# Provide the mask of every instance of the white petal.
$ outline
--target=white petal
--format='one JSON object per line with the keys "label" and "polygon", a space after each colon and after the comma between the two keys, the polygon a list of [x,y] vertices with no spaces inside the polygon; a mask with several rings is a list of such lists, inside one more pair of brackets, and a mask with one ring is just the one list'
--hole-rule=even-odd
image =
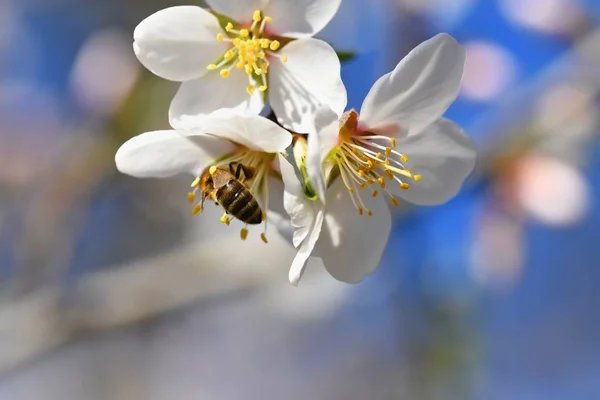
{"label": "white petal", "polygon": [[296,286],[303,275],[308,259],[312,253],[319,238],[324,218],[323,208],[317,211],[314,221],[307,238],[302,243],[292,263],[289,273],[289,279],[292,284]]}
{"label": "white petal", "polygon": [[229,77],[223,78],[214,70],[201,78],[182,83],[171,103],[169,111],[169,118],[171,125],[176,129],[190,129],[200,124],[199,120],[203,119],[209,114],[216,112],[225,115],[258,115],[264,106],[261,93],[256,90],[253,96],[249,96],[246,90],[249,82],[246,74],[233,69]]}
{"label": "white petal", "polygon": [[341,0],[272,0],[264,10],[264,14],[272,17],[272,22],[267,25],[269,29],[278,35],[287,37],[300,38],[313,36],[324,28],[335,15],[341,3]]}
{"label": "white petal", "polygon": [[206,0],[206,2],[211,9],[232,19],[244,25],[248,25],[252,22],[253,12],[256,10],[262,10],[268,2],[270,0]]}
{"label": "white petal", "polygon": [[153,73],[163,78],[175,81],[185,81],[202,76],[206,71],[207,65],[216,61],[228,48],[227,44],[216,40],[217,34],[222,31],[216,18],[204,9],[194,6],[178,6],[164,9],[157,12],[144,19],[136,28],[134,32],[134,51],[141,63]]}
{"label": "white petal", "polygon": [[315,214],[312,203],[305,195],[302,185],[297,176],[293,166],[280,154],[279,158],[282,178],[284,185],[283,202],[283,206],[290,218],[291,225],[294,229],[292,243],[297,248],[309,233],[313,224],[315,218]]}
{"label": "white petal", "polygon": [[339,142],[339,120],[337,114],[327,107],[318,110],[316,115],[314,133],[308,135],[308,144],[306,161],[307,171],[310,179],[322,202],[326,202],[325,187],[325,182],[327,182],[327,177],[325,173],[323,162],[332,150]]}
{"label": "white petal", "polygon": [[234,146],[228,141],[213,137],[198,134],[185,136],[175,131],[154,131],[141,134],[127,141],[120,147],[115,156],[115,160],[118,170],[126,174],[142,178],[149,177],[166,177],[184,172],[188,172],[198,175],[213,161],[223,155],[233,150]]}
{"label": "white petal", "polygon": [[326,202],[326,196],[325,179],[322,167],[321,147],[320,138],[318,133],[314,133],[309,135],[307,140],[308,144],[307,149],[307,154],[305,161],[308,177],[312,186],[315,190],[321,202]]}
{"label": "white petal", "polygon": [[455,195],[459,190],[463,182],[473,170],[476,162],[476,150],[470,139],[458,125],[451,121],[445,119],[441,119],[423,130],[420,134],[397,140],[397,149],[408,156],[407,166],[412,169],[413,173],[422,175],[421,181],[417,182],[406,181],[411,185],[408,190],[399,189],[398,185],[389,185],[390,190],[399,196],[412,203],[423,205],[431,205],[443,203]]}
{"label": "white petal", "polygon": [[347,101],[346,91],[340,76],[340,62],[334,50],[325,42],[315,39],[301,39],[290,42],[280,52],[289,56],[286,64],[280,58],[272,57],[269,73],[269,101],[280,123],[295,132],[309,133],[314,124],[315,114],[320,107],[327,106],[340,116],[343,112]]}
{"label": "white petal", "polygon": [[317,246],[317,252],[329,273],[337,280],[352,283],[358,282],[375,270],[378,266],[387,243],[391,228],[391,218],[389,210],[382,196],[375,198],[363,196],[363,200],[373,212],[372,216],[363,215],[359,216],[342,181],[338,178],[330,189],[323,228]]}
{"label": "white petal", "polygon": [[462,78],[465,60],[465,50],[455,39],[446,34],[440,34],[424,42],[411,51],[396,67],[392,72],[381,77],[373,86],[363,102],[360,114],[361,123],[367,128],[394,136],[401,131],[406,134],[416,134],[431,123],[440,118],[457,96]]}
{"label": "white petal", "polygon": [[284,208],[284,185],[282,181],[279,177],[271,176],[268,178],[269,192],[269,205],[267,215],[269,226],[274,226],[278,232],[282,235],[284,239],[290,243],[293,242],[294,229],[291,224],[290,218],[285,209]]}
{"label": "white petal", "polygon": [[287,131],[268,119],[260,116],[250,116],[230,115],[224,116],[219,114],[208,116],[202,120],[198,120],[198,124],[193,129],[207,134],[222,138],[246,147],[252,150],[273,153],[284,152],[291,143],[292,139],[292,135]]}

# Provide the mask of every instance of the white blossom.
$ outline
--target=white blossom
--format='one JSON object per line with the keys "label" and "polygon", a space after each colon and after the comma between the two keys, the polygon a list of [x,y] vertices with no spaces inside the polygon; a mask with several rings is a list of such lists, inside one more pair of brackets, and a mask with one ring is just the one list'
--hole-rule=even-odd
{"label": "white blossom", "polygon": [[297,284],[308,259],[314,250],[330,273],[338,280],[356,282],[375,270],[379,262],[390,232],[391,218],[383,198],[398,206],[398,197],[415,204],[430,205],[443,203],[455,195],[475,165],[476,154],[473,144],[460,127],[442,116],[457,95],[461,82],[465,59],[464,49],[448,34],[440,34],[416,47],[389,73],[381,77],[373,86],[367,95],[359,113],[351,109],[340,117],[334,110],[326,109],[318,111],[315,126],[315,133],[309,135],[305,164],[308,180],[319,197],[319,201],[311,201],[299,193],[282,169],[286,190],[284,204],[295,230],[294,245],[300,248],[290,272],[290,282]]}
{"label": "white blossom", "polygon": [[[198,120],[213,112],[240,114],[259,114],[267,98],[281,125],[298,132],[306,132],[311,126],[316,110],[325,104],[340,112],[346,107],[346,95],[340,76],[340,63],[334,50],[326,43],[312,37],[332,19],[342,0],[207,0],[212,12],[196,6],[179,6],[163,9],[148,17],[137,26],[134,33],[134,50],[141,63],[157,75],[170,80],[183,82],[171,104],[169,113],[171,125],[178,129],[187,129],[198,125]],[[229,22],[222,26],[216,15]]]}
{"label": "white blossom", "polygon": [[[187,198],[192,205],[192,214],[197,216],[202,210],[202,204],[197,200],[200,178],[205,170],[214,167],[227,168],[230,163],[239,163],[254,170],[254,175],[247,186],[259,203],[264,213],[263,218],[266,221],[270,211],[278,209],[277,204],[270,204],[269,199],[273,199],[272,189],[282,192],[277,154],[285,151],[291,142],[291,134],[268,119],[257,116],[229,116],[225,118],[210,116],[203,120],[203,124],[187,131],[177,130],[151,131],[134,137],[123,144],[116,153],[115,160],[118,169],[123,173],[141,178],[152,177],[168,177],[182,173],[191,173],[193,178]],[[220,221],[228,225],[232,218],[225,212]],[[245,226],[240,233],[243,240],[249,232]],[[265,222],[261,238],[267,243]]]}

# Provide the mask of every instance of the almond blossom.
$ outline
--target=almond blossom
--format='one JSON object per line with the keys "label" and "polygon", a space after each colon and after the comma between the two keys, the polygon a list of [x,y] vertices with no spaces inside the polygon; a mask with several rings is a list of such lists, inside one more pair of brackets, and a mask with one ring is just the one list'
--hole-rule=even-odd
{"label": "almond blossom", "polygon": [[395,207],[401,198],[413,204],[430,205],[443,203],[455,195],[475,166],[476,152],[471,141],[458,125],[441,117],[456,97],[461,83],[465,59],[464,49],[448,34],[440,34],[416,47],[389,73],[381,77],[373,86],[363,102],[360,113],[350,110],[342,115],[330,109],[319,110],[315,122],[315,134],[309,135],[307,153],[304,160],[308,179],[319,197],[319,201],[310,201],[295,189],[287,178],[284,205],[291,218],[294,235],[294,245],[300,249],[290,271],[290,281],[296,285],[314,248],[328,271],[337,279],[349,282],[357,282],[377,268],[390,231],[391,217],[383,199],[387,199]]}
{"label": "almond blossom", "polygon": [[[291,134],[271,121],[259,116],[231,116],[224,118],[210,116],[205,118],[202,125],[189,130],[168,130],[147,132],[132,138],[123,144],[116,153],[115,160],[118,169],[123,173],[141,178],[158,177],[168,177],[182,173],[191,173],[193,177],[187,197],[192,207],[191,214],[196,215],[202,212],[203,205],[198,196],[200,178],[205,170],[217,167],[228,167],[230,163],[238,163],[254,169],[254,176],[247,185],[250,191],[258,201],[263,211],[263,232],[260,238],[267,243],[266,223],[270,210],[276,210],[278,205],[269,203],[274,194],[270,192],[270,187],[282,192],[277,154],[285,151],[291,142]],[[232,218],[225,212],[220,221],[228,225]],[[248,231],[245,225],[240,234],[242,239],[246,239]]]}
{"label": "almond blossom", "polygon": [[179,6],[163,9],[148,17],[137,26],[134,33],[134,50],[141,63],[152,72],[166,79],[183,82],[171,104],[169,113],[171,125],[177,128],[186,129],[198,125],[197,120],[213,112],[241,114],[259,114],[267,98],[281,125],[298,132],[306,132],[312,124],[316,110],[325,104],[341,113],[346,105],[346,95],[340,76],[340,63],[334,50],[326,42],[312,38],[333,18],[342,0],[206,0],[211,11],[195,6]]}

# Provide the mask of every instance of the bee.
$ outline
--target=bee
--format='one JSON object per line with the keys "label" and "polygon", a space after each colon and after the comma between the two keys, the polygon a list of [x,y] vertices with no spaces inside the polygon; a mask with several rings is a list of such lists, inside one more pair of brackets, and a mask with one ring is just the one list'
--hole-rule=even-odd
{"label": "bee", "polygon": [[260,224],[263,220],[263,212],[257,201],[250,191],[243,182],[251,179],[254,175],[254,168],[242,164],[231,162],[228,169],[220,167],[213,166],[205,170],[201,176],[199,185],[202,195],[202,208],[206,199],[211,199],[225,210],[226,214],[230,214],[245,223],[250,224]]}

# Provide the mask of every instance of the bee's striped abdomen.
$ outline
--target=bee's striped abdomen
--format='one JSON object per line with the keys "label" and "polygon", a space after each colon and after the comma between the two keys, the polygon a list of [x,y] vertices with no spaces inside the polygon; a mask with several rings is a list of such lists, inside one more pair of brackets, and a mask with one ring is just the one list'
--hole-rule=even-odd
{"label": "bee's striped abdomen", "polygon": [[248,224],[260,224],[262,221],[262,211],[258,203],[250,191],[241,183],[235,179],[231,179],[228,183],[217,190],[216,197],[220,205],[224,208],[227,213]]}

